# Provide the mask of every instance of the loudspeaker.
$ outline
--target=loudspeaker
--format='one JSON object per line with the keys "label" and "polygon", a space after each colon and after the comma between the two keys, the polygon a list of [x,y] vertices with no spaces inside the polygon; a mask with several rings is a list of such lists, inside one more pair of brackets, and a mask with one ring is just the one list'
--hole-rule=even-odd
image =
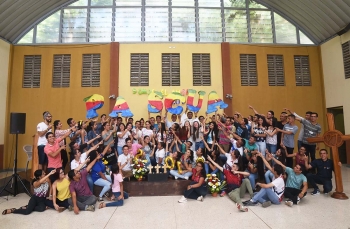
{"label": "loudspeaker", "polygon": [[10,134],[25,134],[26,115],[26,113],[11,113],[10,118]]}

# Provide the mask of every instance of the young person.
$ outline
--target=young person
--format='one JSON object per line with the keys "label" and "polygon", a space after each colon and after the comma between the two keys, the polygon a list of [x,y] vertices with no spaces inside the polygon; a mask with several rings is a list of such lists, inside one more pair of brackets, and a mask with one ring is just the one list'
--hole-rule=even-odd
{"label": "young person", "polygon": [[[174,179],[178,179],[179,178],[188,180],[189,178],[192,174],[192,167],[193,155],[193,151],[189,149],[188,149],[184,155],[179,154],[180,158],[177,163],[177,170],[170,170],[170,174],[176,178]],[[204,168],[204,164],[203,167],[203,169],[205,172]]]}
{"label": "young person", "polygon": [[46,110],[43,114],[43,117],[44,121],[38,124],[37,127],[38,140],[37,145],[38,145],[37,150],[38,148],[38,157],[39,161],[38,168],[46,170],[47,165],[48,161],[47,157],[44,151],[44,149],[47,143],[47,138],[44,136],[49,132],[51,132],[52,125],[51,123],[52,119],[52,115],[47,111]]}
{"label": "young person", "polygon": [[123,177],[128,178],[132,177],[133,176],[131,163],[133,159],[133,155],[131,154],[129,154],[129,149],[127,145],[124,145],[122,148],[123,154],[119,155],[118,160],[118,165],[121,170]]}
{"label": "young person", "polygon": [[[297,131],[298,131],[298,127],[295,124],[295,116],[291,114],[289,115],[288,116],[287,123],[284,125],[283,130],[277,128],[278,132],[282,133],[281,137],[281,141],[280,144],[282,148],[285,147],[286,147],[286,153],[290,155],[293,154],[294,148],[294,137]],[[286,163],[287,167],[293,167],[293,158],[291,157],[287,157],[287,159]]]}

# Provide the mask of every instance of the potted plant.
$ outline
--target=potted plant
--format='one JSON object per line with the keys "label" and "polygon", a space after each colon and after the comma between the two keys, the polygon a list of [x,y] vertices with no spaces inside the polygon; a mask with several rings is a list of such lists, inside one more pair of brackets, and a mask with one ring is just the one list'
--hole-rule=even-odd
{"label": "potted plant", "polygon": [[205,180],[206,184],[207,182],[208,188],[213,197],[216,197],[219,192],[224,189],[225,185],[226,185],[226,181],[220,181],[220,179],[215,175],[217,174],[208,174]]}

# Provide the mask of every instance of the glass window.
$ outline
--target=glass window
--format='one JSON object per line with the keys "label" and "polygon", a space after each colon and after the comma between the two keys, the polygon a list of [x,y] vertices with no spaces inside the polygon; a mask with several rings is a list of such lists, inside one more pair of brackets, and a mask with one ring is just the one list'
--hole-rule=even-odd
{"label": "glass window", "polygon": [[248,42],[248,36],[247,19],[246,10],[237,10],[225,9],[225,38],[227,42]]}
{"label": "glass window", "polygon": [[195,23],[195,9],[193,8],[173,8],[172,11],[172,41],[196,42]]}
{"label": "glass window", "polygon": [[87,9],[64,9],[63,13],[62,30],[62,42],[64,43],[79,42],[86,42],[87,34]]}
{"label": "glass window", "polygon": [[59,42],[59,36],[60,16],[60,11],[59,11],[47,18],[39,24],[37,26],[36,43],[55,43]]}
{"label": "glass window", "polygon": [[249,0],[248,3],[249,1],[248,7],[251,8],[268,9],[266,7],[262,5],[257,3],[257,2]]}
{"label": "glass window", "polygon": [[168,6],[169,2],[168,0],[146,0],[145,3],[146,6]]}
{"label": "glass window", "polygon": [[174,6],[193,6],[194,8],[195,4],[195,1],[193,0],[172,0],[171,2],[173,7]]}
{"label": "glass window", "polygon": [[91,6],[109,6],[113,5],[113,0],[91,0]]}
{"label": "glass window", "polygon": [[200,7],[199,12],[199,24],[200,38],[199,38],[201,42],[222,42],[222,29],[221,14],[221,10],[219,9],[201,9]]}
{"label": "glass window", "polygon": [[110,8],[98,8],[96,9],[92,8],[90,14],[90,20],[89,37],[89,41],[92,42],[110,42],[111,40],[112,28],[112,9]]}
{"label": "glass window", "polygon": [[87,6],[88,4],[88,0],[80,0],[76,2],[68,6]]}
{"label": "glass window", "polygon": [[169,40],[168,23],[168,8],[146,8],[145,11],[145,41],[167,41]]}
{"label": "glass window", "polygon": [[252,43],[273,43],[272,25],[271,20],[271,12],[269,11],[260,11],[250,10],[250,19],[251,31]]}
{"label": "glass window", "polygon": [[246,0],[224,0],[224,7],[233,7],[242,8],[246,8]]}
{"label": "glass window", "polygon": [[276,39],[276,43],[292,43],[296,44],[297,42],[296,29],[297,28],[285,19],[276,13],[274,13],[275,29]]}
{"label": "glass window", "polygon": [[198,0],[198,6],[201,7],[221,7],[221,5],[220,0]]}
{"label": "glass window", "polygon": [[299,30],[300,44],[314,44],[304,33]]}
{"label": "glass window", "polygon": [[137,41],[141,42],[141,8],[116,8],[115,19],[115,41]]}
{"label": "glass window", "polygon": [[115,0],[115,5],[118,6],[141,6],[142,4],[142,0]]}
{"label": "glass window", "polygon": [[31,29],[28,33],[19,40],[18,44],[24,44],[33,43],[33,30],[35,29]]}

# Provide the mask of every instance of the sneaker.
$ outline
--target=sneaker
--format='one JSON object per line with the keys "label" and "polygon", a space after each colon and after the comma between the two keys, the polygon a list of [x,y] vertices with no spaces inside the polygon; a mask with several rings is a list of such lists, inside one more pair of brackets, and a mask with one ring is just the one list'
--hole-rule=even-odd
{"label": "sneaker", "polygon": [[175,176],[175,180],[179,179],[177,178],[179,177]]}
{"label": "sneaker", "polygon": [[330,193],[328,192],[324,192],[324,195],[328,195]]}
{"label": "sneaker", "polygon": [[266,201],[262,203],[262,207],[265,208],[269,207],[270,205],[271,207],[271,201]]}
{"label": "sneaker", "polygon": [[187,200],[183,195],[180,200],[178,200],[179,203],[183,203],[187,202]]}
{"label": "sneaker", "polygon": [[294,206],[293,205],[293,202],[291,201],[285,201],[285,204],[290,207]]}
{"label": "sneaker", "polygon": [[90,211],[94,212],[95,210],[95,206],[93,205],[87,205],[86,209],[84,210],[89,211]]}
{"label": "sneaker", "polygon": [[103,199],[102,197],[98,197],[98,200],[99,202],[104,200]]}
{"label": "sneaker", "polygon": [[60,213],[62,212],[67,208],[63,207],[59,207],[58,212]]}
{"label": "sneaker", "polygon": [[297,206],[301,200],[298,196],[297,199]]}
{"label": "sneaker", "polygon": [[312,195],[316,195],[320,194],[320,192],[317,188],[317,190],[315,190],[310,194]]}
{"label": "sneaker", "polygon": [[246,200],[248,201],[243,201],[242,204],[245,205],[251,200]]}
{"label": "sneaker", "polygon": [[186,177],[183,178],[186,180],[188,180],[190,178],[186,176]]}
{"label": "sneaker", "polygon": [[225,190],[224,192],[223,190],[220,195],[220,197],[224,197],[226,194]]}
{"label": "sneaker", "polygon": [[254,202],[251,200],[250,199],[247,203],[243,203],[245,207],[246,206],[254,206],[258,205],[258,202]]}
{"label": "sneaker", "polygon": [[248,208],[244,206],[237,203],[236,202],[236,207],[237,207],[239,211],[246,212],[248,212]]}
{"label": "sneaker", "polygon": [[73,211],[74,209],[74,207],[70,205],[69,205],[68,209],[69,211]]}
{"label": "sneaker", "polygon": [[199,201],[203,202],[203,198],[204,200],[203,196],[199,196],[197,199],[197,201]]}

